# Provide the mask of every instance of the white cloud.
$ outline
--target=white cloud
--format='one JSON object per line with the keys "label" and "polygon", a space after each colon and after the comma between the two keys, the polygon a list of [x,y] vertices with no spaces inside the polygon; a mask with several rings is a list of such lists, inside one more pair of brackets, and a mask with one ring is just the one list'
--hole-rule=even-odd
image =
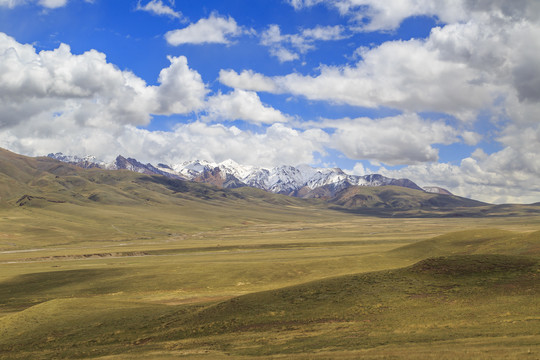
{"label": "white cloud", "polygon": [[[321,66],[318,74],[306,75],[295,73],[283,76],[268,77],[250,72],[245,76],[223,76],[220,80],[237,88],[292,94],[310,99],[374,108],[384,106],[410,112],[431,111],[451,114],[465,121],[473,121],[480,111],[502,106],[513,117],[524,119],[534,118],[540,103],[540,69],[537,65],[540,61],[540,44],[537,40],[540,35],[540,23],[521,21],[512,17],[495,18],[493,14],[478,13],[468,21],[434,28],[426,40],[390,41],[373,48],[363,48],[358,52],[362,59],[352,66]],[[278,28],[269,28],[265,44],[279,44],[274,49],[281,49],[282,37]],[[264,88],[253,87],[254,77],[265,84]]]}
{"label": "white cloud", "polygon": [[235,90],[228,94],[219,94],[209,98],[206,110],[208,114],[204,119],[213,121],[218,120],[242,120],[257,124],[271,124],[279,122],[287,122],[289,118],[274,108],[263,105],[258,95],[254,92],[242,90]]}
{"label": "white cloud", "polygon": [[304,54],[316,48],[314,44],[317,41],[324,41],[339,40],[345,38],[344,29],[341,25],[331,26],[320,26],[310,29],[304,29],[298,34],[282,34],[279,25],[272,24],[261,34],[260,43],[265,46],[269,47],[270,54],[277,57],[280,62],[285,62],[300,59],[299,54]]}
{"label": "white cloud", "polygon": [[479,15],[488,14],[496,19],[505,18],[521,19],[525,18],[530,21],[538,22],[540,18],[540,5],[539,1],[519,0],[510,2],[503,0],[441,0],[437,1],[427,0],[388,0],[384,1],[376,0],[288,0],[289,4],[297,10],[321,4],[337,9],[342,15],[346,15],[357,22],[357,31],[386,31],[398,28],[402,21],[412,16],[432,16],[444,23],[453,23],[466,22]]}
{"label": "white cloud", "polygon": [[49,133],[46,137],[40,130],[33,132],[22,124],[9,130],[0,132],[0,146],[25,154],[37,156],[60,151],[71,154],[92,154],[109,162],[119,154],[128,155],[144,162],[176,164],[187,160],[202,159],[219,162],[230,158],[242,164],[270,167],[286,164],[296,165],[302,163],[312,163],[316,152],[324,152],[323,142],[327,135],[319,130],[298,131],[281,124],[274,124],[261,133],[256,133],[241,130],[233,126],[229,127],[219,124],[210,125],[200,122],[179,125],[171,132],[150,131],[127,125],[122,126],[113,131],[100,128],[87,128],[61,118],[54,118],[42,123],[33,122],[33,126],[49,130],[53,127],[59,130]]}
{"label": "white cloud", "polygon": [[[540,64],[540,26],[537,8],[540,3],[519,1],[505,7],[504,2],[475,2],[476,7],[463,16],[461,22],[434,28],[427,39],[389,42],[371,49],[364,48],[359,53],[362,59],[354,66],[322,66],[318,75],[306,76],[298,73],[271,77],[245,70],[239,73],[230,70],[223,73],[219,80],[224,84],[235,88],[276,93],[288,93],[316,100],[377,108],[381,105],[407,111],[435,111],[454,115],[467,122],[474,122],[481,111],[493,116],[497,122],[497,132],[481,135],[469,130],[470,126],[463,124],[464,129],[449,129],[442,126],[437,130],[415,133],[420,124],[414,122],[411,128],[397,123],[379,127],[374,125],[377,120],[337,125],[326,146],[340,150],[353,159],[371,159],[389,164],[412,164],[398,171],[379,169],[389,176],[410,178],[421,185],[440,185],[457,194],[492,202],[533,202],[539,199],[540,158],[537,153],[540,146],[540,130],[538,126],[540,115],[539,83]],[[498,141],[502,150],[489,154],[477,148],[471,156],[455,164],[436,163],[437,155],[435,134],[447,134],[445,144],[455,141],[475,146],[482,140]],[[330,126],[328,121],[320,127]]]}
{"label": "white cloud", "polygon": [[[316,129],[300,131],[280,123],[288,121],[288,117],[277,110],[263,104],[256,93],[239,90],[224,95],[220,94],[206,99],[207,90],[198,73],[189,68],[185,57],[169,57],[170,65],[159,73],[158,86],[150,86],[133,73],[121,70],[107,62],[104,54],[93,50],[78,55],[72,54],[69,46],[62,44],[56,50],[36,52],[33,46],[20,43],[0,32],[0,146],[26,155],[41,155],[59,151],[72,154],[92,154],[110,161],[119,153],[132,156],[142,161],[163,162],[177,162],[197,158],[220,161],[230,158],[242,163],[268,166],[314,162],[314,152],[324,152],[324,144],[328,137],[324,131]],[[239,119],[259,124],[273,124],[256,133],[222,125],[197,122],[179,125],[171,132],[141,130],[135,126],[148,124],[152,114],[173,114],[204,110],[207,106],[208,115],[220,120]]]}
{"label": "white cloud", "polygon": [[146,11],[153,14],[157,15],[161,15],[168,16],[179,19],[183,19],[182,13],[175,10],[169,6],[164,4],[161,0],[152,0],[147,3],[143,7],[141,4],[141,0],[139,0],[136,8],[137,10]]}
{"label": "white cloud", "polygon": [[193,159],[202,157],[214,161],[221,161],[231,158],[239,163],[269,167],[281,164],[289,164],[310,163],[314,161],[314,152],[320,152],[325,151],[321,145],[322,141],[326,135],[323,131],[309,130],[302,132],[292,129],[282,124],[275,124],[266,129],[264,133],[255,133],[240,130],[234,127],[226,127],[222,125],[207,125],[200,123],[193,123],[179,126],[175,131],[174,135],[177,139],[177,143],[183,145],[173,147],[182,153],[177,154],[177,159]]}
{"label": "white cloud", "polygon": [[424,41],[412,40],[404,42],[398,41],[385,43],[363,54],[363,59],[353,67],[345,66],[322,66],[319,75],[307,76],[296,73],[274,78],[276,92],[287,93],[303,96],[311,100],[320,100],[366,107],[375,107],[384,106],[413,112],[422,111],[433,111],[449,113],[468,120],[480,109],[490,104],[494,89],[474,82],[480,74],[474,69],[469,69],[461,63],[452,62],[439,58],[439,52],[431,50]]}
{"label": "white cloud", "polygon": [[353,20],[357,22],[357,29],[361,31],[369,31],[392,30],[397,28],[403,20],[409,17],[423,15],[432,16],[436,16],[444,22],[452,22],[464,19],[467,16],[465,7],[463,3],[459,1],[445,0],[436,1],[428,0],[389,0],[385,1],[371,0],[289,0],[289,3],[297,10],[321,4],[334,8],[344,15],[350,16]]}
{"label": "white cloud", "polygon": [[184,44],[194,44],[215,43],[228,44],[231,42],[230,38],[239,36],[246,32],[241,27],[237,25],[236,21],[231,17],[226,18],[214,13],[207,19],[200,19],[197,23],[191,24],[185,28],[170,31],[165,34],[166,41],[171,45],[176,46]]}
{"label": "white cloud", "polygon": [[52,117],[66,117],[78,123],[94,126],[114,127],[120,124],[145,125],[149,122],[152,114],[169,115],[175,113],[185,114],[203,107],[207,90],[198,73],[188,67],[186,57],[170,57],[171,65],[162,70],[159,77],[159,86],[147,86],[145,81],[128,71],[122,71],[106,61],[106,55],[92,49],[80,55],[72,54],[69,45],[61,44],[56,50],[36,52],[32,46],[20,44],[7,35],[0,33],[0,113],[5,114],[1,119],[0,127],[4,128],[15,125],[19,122]]}
{"label": "white cloud", "polygon": [[389,176],[406,177],[422,185],[438,185],[446,188],[455,194],[494,203],[523,202],[537,202],[540,192],[540,185],[537,180],[540,176],[540,158],[537,153],[540,146],[540,125],[539,123],[523,128],[513,125],[507,128],[498,140],[504,148],[491,154],[487,154],[480,148],[476,149],[471,156],[462,160],[459,165],[435,163],[412,165],[399,170],[390,171],[383,168],[378,170],[382,173]]}
{"label": "white cloud", "polygon": [[171,63],[169,67],[161,70],[158,80],[161,86],[152,88],[157,90],[157,98],[159,102],[159,107],[152,113],[161,114],[187,113],[202,108],[204,104],[203,101],[208,91],[199,73],[189,68],[187,62],[187,58],[183,56],[175,57],[167,57]]}
{"label": "white cloud", "polygon": [[420,119],[417,115],[411,114],[379,119],[360,118],[356,119],[326,120],[321,126],[335,129],[329,140],[328,146],[344,153],[348,158],[360,160],[366,159],[391,165],[420,163],[438,161],[438,150],[434,148],[432,144],[450,144],[458,142],[458,131],[442,122],[431,122]]}
{"label": "white cloud", "polygon": [[531,186],[537,177],[522,177],[485,170],[483,162],[472,158],[464,158],[459,165],[444,163],[436,163],[412,165],[399,170],[388,170],[381,168],[376,171],[389,177],[408,178],[421,186],[436,185],[447,189],[456,195],[470,198],[491,203],[529,203],[538,202],[540,188]]}
{"label": "white cloud", "polygon": [[[108,63],[105,54],[92,50],[76,56],[66,44],[51,51],[38,52],[30,45],[20,44],[4,34],[0,35],[0,145],[32,156],[58,151],[76,154],[93,154],[103,157],[122,153],[147,161],[178,161],[200,157],[215,161],[231,158],[241,163],[269,166],[312,162],[315,154],[328,148],[340,151],[353,159],[370,159],[372,164],[409,164],[400,170],[379,169],[389,176],[410,178],[422,185],[442,185],[457,194],[489,201],[538,201],[540,170],[540,128],[538,121],[540,114],[540,1],[468,0],[459,1],[395,0],[383,2],[372,0],[288,0],[297,10],[318,4],[334,7],[350,20],[347,27],[318,27],[298,30],[297,34],[283,34],[277,25],[268,27],[261,37],[261,44],[282,61],[294,60],[314,49],[319,41],[337,40],[354,30],[365,31],[393,30],[407,17],[418,15],[434,16],[442,22],[426,39],[390,42],[358,51],[359,59],[355,65],[321,66],[316,74],[307,75],[299,73],[271,77],[248,70],[221,70],[219,82],[236,89],[228,93],[207,97],[208,91],[199,74],[189,67],[185,57],[169,57],[170,65],[161,71],[157,86],[151,86],[134,74]],[[326,120],[316,123],[294,124],[304,130],[293,129],[289,116],[263,103],[254,91],[289,94],[315,100],[373,108],[388,107],[411,113],[433,111],[454,115],[464,121],[455,128],[443,122],[424,120],[415,115],[403,115],[390,118]],[[171,44],[215,42],[228,44],[246,31],[231,18],[214,14],[185,28],[167,33]],[[135,128],[149,123],[153,114],[187,114],[193,111],[206,111],[203,121],[179,125],[173,132],[153,132]],[[477,147],[469,157],[451,164],[437,163],[437,144],[449,144],[460,142]],[[26,3],[51,8],[66,6],[68,0],[0,0],[0,7],[12,8]],[[496,130],[482,138],[471,125],[480,111],[494,118]],[[273,124],[255,133],[206,121],[226,121],[236,119],[258,124]],[[481,140],[497,141],[501,149],[490,154],[483,150]],[[168,14],[162,1],[152,0],[155,13]],[[359,164],[354,171],[370,171]],[[330,135],[321,129],[331,129]]]}
{"label": "white cloud", "polygon": [[481,141],[482,137],[482,135],[471,131],[464,131],[461,133],[461,137],[467,145],[469,145],[473,146],[477,144]]}
{"label": "white cloud", "polygon": [[270,48],[270,54],[273,56],[277,57],[278,59],[281,63],[291,61],[297,60],[300,58],[298,54],[291,51],[283,47],[279,46],[274,46]]}
{"label": "white cloud", "polygon": [[327,41],[336,40],[340,40],[346,37],[343,33],[344,33],[344,27],[340,25],[334,26],[317,26],[314,28],[308,29],[304,29],[301,33],[304,41],[315,40]]}
{"label": "white cloud", "polygon": [[275,82],[270,78],[250,70],[244,70],[239,74],[233,70],[220,70],[219,77],[219,81],[229,87],[255,91],[263,91],[272,93],[276,93],[279,91]]}
{"label": "white cloud", "polygon": [[[285,48],[284,43],[288,42],[292,43],[294,38],[297,44],[301,42],[301,38],[297,36],[287,35],[282,35],[279,25],[274,24],[269,26],[267,30],[262,33],[260,43],[265,46],[269,47],[270,54],[278,58],[279,61],[283,63],[284,62],[291,61],[299,59],[299,55],[295,52],[292,51]],[[297,50],[305,53],[308,49],[310,45],[304,44],[304,46]]]}
{"label": "white cloud", "polygon": [[356,163],[353,168],[352,170],[344,170],[347,174],[358,175],[360,176],[372,174],[375,172],[370,169],[365,167],[364,166],[362,163]]}

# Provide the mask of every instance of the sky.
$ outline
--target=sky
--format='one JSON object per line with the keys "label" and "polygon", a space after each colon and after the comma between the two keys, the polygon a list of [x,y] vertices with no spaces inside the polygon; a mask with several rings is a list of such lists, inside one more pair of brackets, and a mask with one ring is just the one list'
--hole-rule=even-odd
{"label": "sky", "polygon": [[59,152],[71,155],[91,155],[108,162],[120,154],[143,162],[175,164],[196,159],[218,162],[231,159],[241,164],[265,167],[306,164],[318,167],[339,167],[352,174],[378,173],[395,178],[409,178],[421,186],[434,185],[448,189],[454,194],[494,203],[539,203],[540,197],[540,1],[518,0],[229,0],[0,0],[0,147],[32,157]]}

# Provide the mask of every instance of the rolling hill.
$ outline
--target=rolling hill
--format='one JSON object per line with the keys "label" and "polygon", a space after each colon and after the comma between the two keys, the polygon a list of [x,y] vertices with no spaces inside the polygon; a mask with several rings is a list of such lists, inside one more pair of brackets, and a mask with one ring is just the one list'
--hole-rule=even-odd
{"label": "rolling hill", "polygon": [[109,355],[112,359],[145,358],[168,358],[196,356],[203,358],[267,358],[278,356],[294,359],[317,358],[361,358],[373,359],[384,357],[406,359],[431,358],[436,354],[448,358],[519,358],[537,354],[539,347],[537,299],[540,294],[540,283],[536,277],[540,269],[538,258],[501,255],[462,255],[426,259],[406,268],[331,278],[279,289],[249,294],[206,305],[167,305],[84,298],[50,300],[0,319],[0,352],[7,359],[46,357],[75,359]]}

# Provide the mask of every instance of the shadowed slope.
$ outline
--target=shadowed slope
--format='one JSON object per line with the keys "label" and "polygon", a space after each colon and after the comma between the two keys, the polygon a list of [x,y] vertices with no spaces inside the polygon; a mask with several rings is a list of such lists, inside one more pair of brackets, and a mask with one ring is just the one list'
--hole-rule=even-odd
{"label": "shadowed slope", "polygon": [[448,195],[429,193],[419,190],[395,186],[367,187],[358,186],[348,188],[337,194],[332,203],[342,206],[347,209],[361,211],[367,208],[382,210],[404,211],[413,210],[446,210],[458,208],[477,207],[488,205],[481,202],[452,195]]}

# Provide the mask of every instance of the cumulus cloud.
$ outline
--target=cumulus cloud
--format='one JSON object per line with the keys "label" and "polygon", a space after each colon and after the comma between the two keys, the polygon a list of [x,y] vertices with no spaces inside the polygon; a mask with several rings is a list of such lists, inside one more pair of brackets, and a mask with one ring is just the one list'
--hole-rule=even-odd
{"label": "cumulus cloud", "polygon": [[[494,14],[478,13],[467,21],[433,28],[428,39],[413,39],[406,41],[390,41],[372,48],[363,48],[358,52],[361,58],[355,65],[321,66],[318,74],[308,75],[293,73],[282,76],[267,77],[251,72],[243,72],[242,76],[228,72],[219,77],[224,84],[244,89],[294,94],[309,99],[374,108],[384,106],[409,112],[432,111],[451,114],[464,121],[473,121],[480,111],[494,107],[495,102],[506,101],[507,110],[523,118],[531,116],[540,100],[538,90],[540,86],[540,70],[537,65],[540,60],[540,44],[536,40],[540,35],[540,24],[502,16],[494,18]],[[280,39],[279,29],[274,29],[270,38]],[[264,82],[264,86],[255,85]]]}
{"label": "cumulus cloud", "polygon": [[457,130],[441,121],[437,122],[426,121],[413,114],[377,119],[363,118],[335,120],[327,120],[321,126],[335,129],[330,137],[328,146],[340,151],[350,159],[362,160],[366,159],[391,165],[420,163],[438,161],[438,150],[432,146],[436,144],[451,144],[459,141]]}
{"label": "cumulus cloud", "polygon": [[[507,7],[504,2],[471,2],[459,3],[461,11],[444,14],[448,20],[453,15],[461,21],[434,28],[427,39],[388,42],[373,48],[364,48],[359,51],[361,58],[354,66],[321,66],[319,73],[311,76],[294,73],[287,75],[270,77],[248,71],[237,73],[231,70],[222,73],[219,80],[230,87],[303,96],[308,99],[376,108],[382,105],[408,112],[434,111],[453,115],[467,123],[475,122],[480,111],[492,115],[497,123],[498,130],[483,140],[479,134],[466,129],[456,130],[443,125],[437,130],[414,134],[421,122],[412,122],[411,133],[404,124],[370,127],[378,120],[367,120],[336,126],[327,146],[339,150],[352,159],[370,159],[391,165],[410,164],[401,170],[388,170],[383,167],[379,171],[389,176],[410,178],[422,185],[440,185],[457,194],[491,202],[529,202],[538,201],[540,169],[538,151],[540,140],[538,121],[540,115],[539,82],[540,44],[537,40],[540,36],[540,20],[537,2],[517,2]],[[489,154],[479,148],[458,163],[437,163],[437,149],[432,145],[438,143],[462,142],[475,147],[482,140],[495,141],[500,144],[502,150]],[[433,134],[445,134],[442,138]],[[298,8],[304,3],[296,2]]]}
{"label": "cumulus cloud", "polygon": [[463,140],[465,144],[473,146],[478,144],[481,140],[483,136],[475,132],[464,130],[460,135]]}
{"label": "cumulus cloud", "polygon": [[255,72],[251,70],[244,70],[239,74],[232,69],[226,70],[221,69],[219,75],[219,81],[229,87],[247,90],[268,92],[273,93],[277,93],[280,91],[275,81],[271,78]]}
{"label": "cumulus cloud", "polygon": [[254,133],[250,131],[242,131],[235,127],[226,127],[220,124],[210,125],[196,122],[191,124],[181,125],[175,129],[174,135],[178,144],[184,144],[184,146],[176,146],[174,151],[179,151],[176,158],[183,159],[193,159],[202,157],[214,161],[222,161],[230,158],[240,163],[269,167],[279,164],[289,164],[310,163],[314,161],[314,152],[324,152],[322,144],[327,135],[322,130],[307,130],[302,132],[291,128],[283,124],[274,124],[261,133]]}
{"label": "cumulus cloud", "polygon": [[[495,89],[477,82],[479,74],[475,69],[466,67],[463,63],[450,61],[440,58],[438,49],[433,49],[426,42],[418,40],[387,42],[376,48],[363,52],[363,59],[354,66],[321,66],[319,74],[314,76],[304,75],[297,73],[269,78],[262,76],[257,76],[268,84],[273,80],[274,85],[265,87],[275,93],[288,93],[305,97],[311,100],[327,101],[365,107],[375,107],[384,106],[412,112],[423,111],[434,111],[452,114],[465,119],[470,119],[479,110],[490,104]],[[254,74],[248,73],[242,78],[237,76],[234,80],[235,86],[250,88]],[[232,76],[222,78],[225,83],[232,83]]]}
{"label": "cumulus cloud", "polygon": [[435,2],[431,0],[391,0],[387,1],[369,0],[288,0],[289,4],[297,10],[321,4],[323,4],[338,11],[343,15],[348,16],[356,23],[357,30],[364,31],[384,31],[396,29],[404,19],[414,16],[434,16],[447,23],[459,21],[465,19],[467,15],[467,8],[463,2],[450,0],[442,0]]}
{"label": "cumulus cloud", "polygon": [[344,34],[344,27],[340,25],[334,26],[317,26],[314,28],[309,29],[305,29],[301,32],[302,38],[303,36],[304,41],[317,40],[325,41],[338,40],[344,39],[346,37]]}
{"label": "cumulus cloud", "polygon": [[[359,49],[360,60],[353,66],[321,66],[318,74],[308,76],[297,73],[271,77],[245,70],[239,73],[232,70],[223,71],[220,75],[220,82],[233,88],[303,96],[308,99],[376,108],[382,105],[407,112],[434,111],[453,115],[464,121],[464,128],[451,129],[441,125],[438,131],[414,134],[422,121],[412,122],[411,133],[403,121],[378,127],[373,124],[380,120],[367,120],[331,126],[326,121],[324,125],[334,129],[327,146],[338,150],[354,159],[370,159],[391,165],[410,164],[399,170],[378,169],[388,176],[409,178],[421,185],[440,185],[457,194],[492,202],[538,202],[538,191],[540,134],[538,124],[540,114],[539,83],[540,43],[534,39],[540,38],[539,2],[519,1],[509,5],[503,1],[456,1],[456,12],[443,14],[448,20],[453,16],[459,21],[434,28],[426,40],[393,41],[371,48]],[[437,143],[461,142],[476,147],[482,140],[498,142],[502,150],[489,154],[478,147],[470,156],[455,163],[437,163]],[[498,130],[483,137],[472,131],[468,123],[474,122],[480,112],[492,116]],[[298,10],[303,6],[313,6],[317,1],[308,2],[294,1]],[[393,144],[404,144],[403,139],[410,139],[410,146],[393,146]],[[446,134],[441,140],[434,137],[435,133]],[[366,171],[358,166],[358,171]]]}
{"label": "cumulus cloud", "polygon": [[360,176],[372,174],[375,172],[368,168],[367,168],[361,163],[356,163],[353,168],[354,169],[348,170],[344,170],[346,173]]}
{"label": "cumulus cloud", "polygon": [[327,135],[321,130],[298,131],[282,124],[273,124],[260,133],[242,130],[232,126],[195,122],[178,125],[172,132],[150,131],[127,125],[119,127],[113,131],[99,128],[86,128],[62,118],[49,119],[47,124],[34,122],[34,126],[51,129],[51,127],[58,129],[45,137],[41,130],[35,132],[22,125],[0,132],[0,145],[17,152],[36,156],[59,151],[72,154],[93,154],[106,161],[112,161],[117,154],[129,155],[144,162],[177,164],[186,160],[199,159],[220,162],[230,158],[240,163],[268,167],[286,164],[313,163],[315,154],[324,152],[323,144]]}
{"label": "cumulus cloud", "polygon": [[[72,154],[92,154],[109,161],[118,154],[130,155],[144,161],[173,163],[198,158],[219,161],[231,158],[241,163],[268,166],[314,162],[314,154],[324,152],[324,144],[328,137],[324,131],[318,129],[296,130],[282,123],[289,120],[288,116],[262,103],[256,93],[242,90],[207,97],[208,90],[197,72],[189,68],[186,57],[169,57],[170,65],[160,72],[157,85],[151,86],[131,72],[121,70],[107,62],[105,54],[92,50],[76,56],[65,43],[54,50],[37,52],[33,46],[21,43],[0,32],[0,146],[26,155],[41,155],[59,151]],[[149,123],[153,114],[183,114],[207,109],[205,122],[195,122],[179,125],[171,132],[152,131],[136,128]],[[256,133],[207,122],[238,119],[259,124],[270,124]]]}
{"label": "cumulus cloud", "polygon": [[323,4],[338,11],[343,15],[348,16],[357,23],[356,29],[360,31],[386,31],[398,28],[402,21],[412,16],[432,16],[447,24],[452,23],[466,22],[475,16],[488,14],[496,18],[510,18],[518,21],[524,18],[531,21],[538,22],[540,18],[540,5],[537,1],[519,0],[510,2],[503,0],[441,0],[437,1],[427,0],[389,0],[385,1],[373,0],[288,0],[289,4],[297,10]]}
{"label": "cumulus cloud", "polygon": [[169,56],[168,58],[171,63],[169,67],[162,69],[158,79],[160,86],[150,88],[157,91],[157,99],[160,106],[152,112],[158,114],[185,114],[203,107],[203,101],[208,91],[199,73],[189,68],[186,57],[182,56],[176,57]]}
{"label": "cumulus cloud", "polygon": [[540,159],[537,154],[537,150],[540,143],[540,125],[537,123],[524,129],[513,125],[507,128],[498,139],[503,148],[489,155],[479,147],[470,156],[464,159],[459,164],[439,163],[416,164],[397,170],[379,169],[378,172],[388,176],[409,178],[421,185],[438,185],[446,188],[455,194],[494,203],[523,202],[537,202],[540,186],[537,180],[540,176]]}
{"label": "cumulus cloud", "polygon": [[203,19],[184,28],[170,31],[165,34],[165,39],[170,45],[177,46],[184,44],[194,44],[215,43],[228,44],[231,42],[231,38],[239,36],[247,32],[242,27],[238,26],[235,20],[231,17],[223,17],[218,14],[212,13],[209,18]]}
{"label": "cumulus cloud", "polygon": [[165,4],[160,0],[154,0],[150,1],[144,5],[141,4],[141,0],[137,4],[136,10],[145,11],[157,15],[161,15],[168,16],[179,19],[183,19],[182,13],[174,10],[172,7]]}
{"label": "cumulus cloud", "polygon": [[299,54],[304,54],[316,48],[314,44],[317,41],[324,41],[339,40],[345,38],[344,31],[344,27],[340,25],[332,26],[319,26],[309,29],[304,29],[298,34],[282,34],[279,25],[272,24],[261,34],[260,43],[265,46],[269,47],[270,54],[278,58],[279,62],[285,62],[300,59]]}
{"label": "cumulus cloud", "polygon": [[263,105],[258,95],[254,92],[237,89],[228,94],[219,94],[209,98],[206,110],[208,114],[204,119],[213,121],[218,120],[241,120],[257,124],[271,124],[281,122],[287,122],[289,118],[278,110],[268,106]]}
{"label": "cumulus cloud", "polygon": [[4,128],[15,125],[22,121],[31,121],[36,118],[57,117],[68,117],[73,121],[90,126],[115,126],[119,124],[146,125],[153,114],[169,115],[175,113],[185,114],[198,109],[203,106],[207,90],[199,74],[188,67],[186,57],[169,57],[171,64],[160,72],[158,86],[148,86],[145,81],[128,71],[123,71],[106,61],[106,55],[92,49],[80,55],[72,54],[69,45],[62,44],[55,50],[36,52],[32,45],[22,44],[0,32],[0,112],[7,115],[1,118],[0,127]]}
{"label": "cumulus cloud", "polygon": [[297,60],[300,58],[298,54],[278,45],[279,46],[272,46],[269,51],[271,55],[277,58],[281,63],[291,61]]}

